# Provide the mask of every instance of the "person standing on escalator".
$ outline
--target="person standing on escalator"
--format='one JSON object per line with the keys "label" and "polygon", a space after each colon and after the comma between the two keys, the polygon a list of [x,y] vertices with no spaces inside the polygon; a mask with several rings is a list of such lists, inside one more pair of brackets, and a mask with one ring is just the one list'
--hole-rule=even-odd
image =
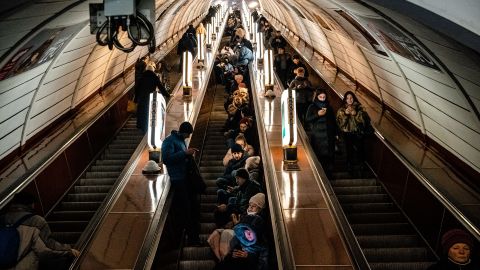
{"label": "person standing on escalator", "polygon": [[179,220],[185,227],[188,240],[187,245],[196,246],[200,245],[199,232],[200,234],[200,205],[198,195],[192,185],[189,185],[187,174],[189,161],[199,149],[193,148],[187,148],[185,140],[190,137],[193,132],[193,126],[188,122],[183,122],[180,126],[178,130],[173,130],[169,136],[165,138],[161,148],[162,159],[167,168],[168,173],[171,185],[174,190],[174,196],[172,204],[173,209]]}
{"label": "person standing on escalator", "polygon": [[161,94],[166,98],[170,97],[170,94],[166,90],[164,86],[155,72],[155,68],[153,65],[147,64],[144,72],[138,82],[138,87],[136,84],[135,91],[135,101],[138,105],[137,106],[137,122],[136,126],[145,134],[148,130],[149,101],[149,95],[154,92],[158,88]]}
{"label": "person standing on escalator", "polygon": [[7,207],[6,211],[0,217],[0,223],[2,228],[7,225],[11,225],[21,221],[17,229],[20,239],[16,264],[12,266],[8,266],[2,265],[4,253],[0,254],[0,268],[12,270],[33,270],[37,269],[60,270],[68,269],[74,258],[79,256],[80,252],[69,245],[58,242],[51,237],[51,231],[49,225],[42,216],[34,214],[34,204],[35,200],[32,194],[24,192],[17,193]]}

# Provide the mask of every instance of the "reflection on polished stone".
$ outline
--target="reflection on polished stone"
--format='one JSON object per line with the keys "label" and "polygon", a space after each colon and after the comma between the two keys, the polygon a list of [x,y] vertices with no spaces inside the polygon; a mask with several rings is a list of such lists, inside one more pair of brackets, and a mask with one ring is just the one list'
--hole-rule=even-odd
{"label": "reflection on polished stone", "polygon": [[168,183],[166,176],[162,174],[163,175],[152,175],[148,176],[136,175],[132,175],[129,179],[120,196],[115,203],[112,212],[152,212],[156,211],[158,203],[163,194]]}
{"label": "reflection on polished stone", "polygon": [[290,237],[294,257],[296,265],[326,265],[330,266],[337,265],[343,266],[350,265],[350,260],[345,247],[337,231],[336,227],[328,210],[306,209],[298,209],[296,210],[284,210],[286,226]]}
{"label": "reflection on polished stone", "polygon": [[108,215],[101,227],[99,232],[95,236],[87,253],[81,264],[80,269],[90,270],[93,269],[132,269],[138,256],[138,252],[142,244],[149,226],[152,217],[151,213],[130,214],[121,213],[119,214],[113,213]]}
{"label": "reflection on polished stone", "polygon": [[277,172],[277,180],[279,184],[280,195],[283,209],[320,208],[325,209],[327,205],[322,192],[321,192],[317,182],[309,172],[310,176],[305,176],[305,173],[301,171],[294,171],[288,172],[282,171],[284,172]]}

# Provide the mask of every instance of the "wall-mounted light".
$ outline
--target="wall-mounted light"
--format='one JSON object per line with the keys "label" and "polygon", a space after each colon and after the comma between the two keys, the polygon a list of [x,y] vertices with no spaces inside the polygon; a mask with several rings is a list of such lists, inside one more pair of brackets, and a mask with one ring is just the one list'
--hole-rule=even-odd
{"label": "wall-mounted light", "polygon": [[204,46],[205,40],[205,34],[201,33],[198,33],[197,36],[197,48],[198,52],[197,53],[197,57],[198,63],[197,68],[203,68],[205,63],[205,50]]}
{"label": "wall-mounted light", "polygon": [[257,23],[256,23],[254,18],[252,14],[250,17],[251,22],[250,25],[251,29],[250,34],[250,39],[252,40],[252,44],[256,44],[256,37],[257,27]]}
{"label": "wall-mounted light", "polygon": [[273,55],[273,50],[269,49],[268,48],[265,52],[263,62],[264,76],[265,96],[271,97],[275,97],[275,95],[272,96],[272,94],[274,86],[274,75],[273,64],[274,60]]}
{"label": "wall-mounted light", "polygon": [[193,58],[191,52],[187,51],[185,51],[182,56],[183,73],[182,80],[183,96],[186,97],[190,97],[192,94],[192,80],[193,82],[192,68]]}
{"label": "wall-mounted light", "polygon": [[281,98],[282,131],[282,142],[284,158],[284,163],[283,170],[299,170],[299,167],[297,163],[297,125],[296,112],[295,89],[288,89],[283,92]]}
{"label": "wall-mounted light", "polygon": [[216,24],[216,18],[214,15],[211,19],[212,29],[212,40],[216,40],[216,34],[217,30],[215,29],[217,29]]}
{"label": "wall-mounted light", "polygon": [[212,46],[212,28],[211,23],[207,23],[207,25],[206,32],[207,30],[206,39],[206,48],[210,50],[211,50]]}
{"label": "wall-mounted light", "polygon": [[156,91],[155,91],[149,95],[149,113],[148,122],[147,141],[149,148],[149,160],[153,160],[158,163],[160,162],[160,151],[162,143],[162,137],[164,137],[165,129],[166,107],[166,103],[164,97]]}
{"label": "wall-mounted light", "polygon": [[257,45],[256,47],[257,53],[256,53],[258,65],[263,65],[264,53],[263,33],[264,32],[258,32],[257,37]]}

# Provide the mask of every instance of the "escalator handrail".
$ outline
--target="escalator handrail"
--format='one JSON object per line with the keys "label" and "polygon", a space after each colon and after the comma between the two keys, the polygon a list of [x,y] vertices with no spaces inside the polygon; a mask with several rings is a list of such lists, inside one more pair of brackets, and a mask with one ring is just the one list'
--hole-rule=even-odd
{"label": "escalator handrail", "polygon": [[[264,177],[267,190],[267,195],[269,203],[270,216],[272,225],[278,264],[279,269],[295,269],[295,265],[294,261],[293,252],[287,230],[284,221],[282,208],[278,194],[280,194],[277,178],[275,170],[275,166],[265,166],[268,164],[274,164],[270,149],[267,147],[268,143],[267,137],[265,131],[265,126],[263,121],[257,121],[257,127],[261,156],[264,165],[263,168],[265,177]],[[253,65],[249,63],[249,70],[255,115],[255,119],[264,119],[259,113],[261,110],[257,95],[256,83],[254,82]]]}
{"label": "escalator handrail", "polygon": [[347,218],[344,213],[340,204],[320,162],[319,161],[309,141],[309,139],[302,125],[297,119],[297,126],[298,136],[302,142],[306,156],[310,163],[315,178],[320,187],[322,187],[324,195],[326,193],[325,199],[329,207],[328,208],[332,214],[335,220],[335,224],[339,230],[342,240],[346,245],[354,264],[355,269],[366,270],[371,270],[370,266],[350,225]]}

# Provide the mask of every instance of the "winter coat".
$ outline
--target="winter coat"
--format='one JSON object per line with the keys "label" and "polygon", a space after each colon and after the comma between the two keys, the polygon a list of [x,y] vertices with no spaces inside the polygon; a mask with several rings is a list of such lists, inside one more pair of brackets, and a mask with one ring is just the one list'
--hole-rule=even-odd
{"label": "winter coat", "polygon": [[427,270],[476,270],[480,269],[480,264],[473,260],[468,264],[464,265],[460,265],[455,263],[451,261],[447,258],[442,258],[440,261],[433,265],[428,268]]}
{"label": "winter coat", "polygon": [[[305,121],[310,130],[311,138],[312,145],[317,155],[324,156],[333,156],[334,152],[335,144],[335,137],[336,131],[335,114],[332,109],[328,102],[322,102],[317,99],[312,103],[308,108]],[[322,109],[322,108],[326,108],[326,114],[322,116],[318,116],[318,111]]]}
{"label": "winter coat", "polygon": [[355,101],[352,105],[355,111],[356,111],[356,115],[345,114],[345,109],[346,111],[347,106],[345,105],[339,108],[337,112],[336,119],[339,130],[346,133],[358,133],[365,123],[365,119],[369,116],[367,114],[363,109],[362,105]]}
{"label": "winter coat", "polygon": [[169,136],[164,139],[161,149],[162,159],[167,168],[171,183],[176,184],[185,183],[186,179],[187,164],[188,160],[188,156],[186,153],[187,148],[184,137],[175,130],[173,130]]}
{"label": "winter coat", "polygon": [[270,44],[272,48],[278,49],[279,48],[285,48],[287,44],[287,43],[284,37],[282,36],[275,36],[273,37],[272,38]]}
{"label": "winter coat", "polygon": [[142,76],[138,82],[138,87],[135,87],[135,97],[136,101],[141,102],[149,99],[149,94],[155,92],[157,87],[159,89],[161,94],[165,97],[169,97],[170,94],[168,93],[156,73],[150,70],[144,71]]}
{"label": "winter coat", "polygon": [[197,45],[196,43],[197,43],[196,39],[195,34],[187,33],[188,32],[184,33],[178,44],[177,51],[177,55],[182,56],[183,52],[188,51],[192,53],[192,56],[196,55],[195,54],[195,49]]}
{"label": "winter coat", "polygon": [[252,62],[254,58],[252,50],[248,48],[245,46],[240,46],[237,50],[236,54],[238,56],[236,65],[247,65],[251,62]]}
{"label": "winter coat", "polygon": [[309,103],[313,100],[314,90],[311,86],[310,82],[307,78],[299,76],[296,76],[294,80],[290,83],[289,88],[289,89],[293,89],[296,90],[296,102],[299,103]]}
{"label": "winter coat", "polygon": [[236,194],[236,202],[234,208],[233,206],[233,211],[237,213],[245,213],[249,205],[249,202],[250,198],[258,193],[261,193],[262,191],[260,184],[258,182],[248,179],[243,185],[238,187],[238,190]]}
{"label": "winter coat", "polygon": [[[61,256],[72,257],[71,246],[66,244],[62,244],[51,238],[51,232],[47,223],[43,217],[36,215],[24,221],[17,229],[20,236],[20,243],[18,256],[19,260],[16,266],[9,269],[22,270],[31,270],[38,269],[40,260],[44,258],[47,259]],[[13,211],[5,213],[1,218],[1,222],[8,224],[12,224],[14,223],[24,216],[32,213],[26,209],[18,209],[18,211]]]}
{"label": "winter coat", "polygon": [[233,171],[244,167],[245,165],[246,159],[249,157],[248,153],[244,153],[242,157],[239,160],[231,159],[228,163],[225,169],[223,177],[230,179],[233,177],[232,174]]}
{"label": "winter coat", "polygon": [[[231,150],[231,147],[227,152],[223,159],[223,165],[226,166],[228,165],[228,163],[233,157]],[[246,153],[250,156],[253,156],[254,154],[254,149],[251,145],[247,144],[246,145],[244,149],[245,153]]]}
{"label": "winter coat", "polygon": [[277,72],[289,70],[291,65],[293,64],[290,54],[286,53],[282,53],[284,54],[278,54],[275,56],[274,63],[275,68]]}
{"label": "winter coat", "polygon": [[300,67],[303,67],[305,71],[304,77],[307,78],[308,78],[309,74],[306,65],[301,62],[300,62],[297,64],[296,64],[292,62],[292,66],[291,64],[289,72],[289,78],[287,79],[291,80],[295,78],[296,74],[294,73],[294,69],[295,70]]}

